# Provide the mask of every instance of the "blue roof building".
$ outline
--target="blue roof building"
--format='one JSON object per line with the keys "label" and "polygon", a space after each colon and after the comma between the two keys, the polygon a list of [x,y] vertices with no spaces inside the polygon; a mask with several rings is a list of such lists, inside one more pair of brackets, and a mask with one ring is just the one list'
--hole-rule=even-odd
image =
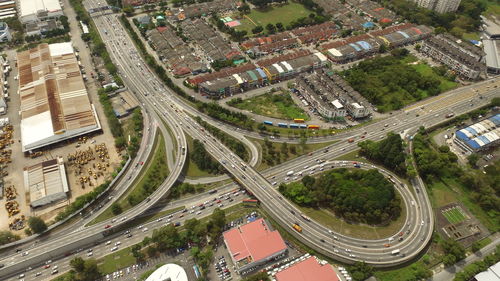
{"label": "blue roof building", "polygon": [[456,137],[454,141],[455,143],[466,151],[473,152],[485,149],[497,144],[500,139],[500,113],[489,118],[459,130],[455,134]]}

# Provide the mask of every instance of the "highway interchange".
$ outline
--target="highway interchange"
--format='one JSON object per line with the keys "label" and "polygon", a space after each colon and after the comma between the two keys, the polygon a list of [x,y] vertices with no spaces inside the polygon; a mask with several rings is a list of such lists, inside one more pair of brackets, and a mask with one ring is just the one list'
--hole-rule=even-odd
{"label": "highway interchange", "polygon": [[[308,222],[301,218],[300,211],[282,197],[270,181],[280,182],[285,180],[287,171],[308,173],[314,166],[324,165],[328,167],[331,163],[320,163],[324,160],[329,160],[356,149],[361,136],[365,134],[365,139],[380,140],[390,131],[401,133],[407,136],[414,134],[417,128],[422,125],[428,127],[444,121],[447,113],[453,112],[457,115],[486,104],[494,96],[500,96],[499,92],[491,86],[493,81],[486,81],[473,86],[480,89],[481,98],[471,90],[472,86],[465,87],[429,100],[395,113],[387,119],[323,139],[314,141],[341,140],[329,147],[326,153],[324,148],[310,156],[302,156],[258,174],[252,167],[258,160],[255,146],[242,136],[256,134],[236,130],[232,127],[202,115],[204,120],[244,141],[252,150],[252,160],[246,164],[208,133],[202,130],[192,117],[201,115],[168,89],[151,73],[142,59],[137,53],[132,42],[119,22],[116,15],[108,12],[94,13],[93,19],[108,47],[110,54],[118,68],[127,87],[134,91],[142,103],[152,121],[153,135],[157,125],[164,136],[168,135],[165,124],[172,130],[178,144],[175,148],[175,165],[170,166],[170,175],[158,190],[146,201],[119,216],[112,228],[119,228],[133,218],[143,213],[162,198],[180,175],[186,156],[182,147],[187,147],[184,132],[204,142],[207,149],[215,159],[219,160],[241,185],[252,192],[261,202],[265,210],[279,223],[308,246],[334,259],[346,262],[361,260],[376,266],[391,266],[409,261],[420,253],[431,237],[433,229],[433,214],[428,197],[421,179],[415,179],[411,188],[400,182],[395,183],[401,193],[407,212],[406,223],[400,231],[405,233],[403,241],[398,241],[397,248],[402,254],[394,255],[390,253],[395,247],[388,248],[384,246],[389,238],[373,240],[358,239],[338,234],[333,234],[326,228],[314,221]],[[87,247],[98,241],[105,241],[103,234],[107,221],[61,235],[40,240],[30,251],[29,255],[22,258],[18,253],[3,258],[0,262],[6,265],[0,272],[2,277],[16,276],[30,266],[34,267],[49,259],[54,260],[73,250]],[[297,233],[290,228],[293,222],[299,222],[303,228],[303,233]],[[98,1],[85,1],[86,8],[94,8],[98,6]],[[351,144],[345,140],[354,136],[357,140]],[[421,191],[413,193],[412,188]],[[385,175],[391,172],[382,170]],[[127,172],[126,178],[133,175]],[[154,138],[149,136],[150,141]]]}

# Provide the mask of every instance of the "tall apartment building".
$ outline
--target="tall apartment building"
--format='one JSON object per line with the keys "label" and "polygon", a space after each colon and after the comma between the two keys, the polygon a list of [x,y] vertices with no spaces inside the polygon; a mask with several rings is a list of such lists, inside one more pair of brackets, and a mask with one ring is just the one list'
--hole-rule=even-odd
{"label": "tall apartment building", "polygon": [[453,12],[457,10],[460,4],[461,0],[413,0],[418,6],[436,11],[436,12],[441,13]]}

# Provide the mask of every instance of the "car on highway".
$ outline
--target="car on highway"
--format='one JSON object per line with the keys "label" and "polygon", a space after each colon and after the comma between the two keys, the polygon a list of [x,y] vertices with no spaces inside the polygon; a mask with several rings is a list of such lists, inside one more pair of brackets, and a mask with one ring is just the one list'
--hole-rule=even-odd
{"label": "car on highway", "polygon": [[93,252],[89,252],[88,254],[87,252],[87,257],[89,257],[93,256]]}
{"label": "car on highway", "polygon": [[107,229],[111,228],[111,225],[105,225],[105,227],[103,228]]}
{"label": "car on highway", "polygon": [[53,275],[58,273],[58,271],[59,270],[55,269],[50,273]]}
{"label": "car on highway", "polygon": [[118,241],[113,245],[118,246],[122,244],[120,243],[122,242]]}
{"label": "car on highway", "polygon": [[111,244],[111,241],[107,241],[106,244],[107,245]]}
{"label": "car on highway", "polygon": [[37,277],[41,275],[42,273],[41,272],[37,272],[35,275],[35,277]]}
{"label": "car on highway", "polygon": [[148,228],[146,227],[142,229],[143,232],[147,232],[148,230]]}
{"label": "car on highway", "polygon": [[25,252],[24,252],[20,255],[24,257],[25,256],[29,255],[29,252],[27,251]]}
{"label": "car on highway", "polygon": [[116,246],[112,248],[111,251],[112,252],[118,250],[118,246],[117,248]]}
{"label": "car on highway", "polygon": [[20,274],[19,277],[19,279],[21,279],[25,277],[25,274]]}
{"label": "car on highway", "polygon": [[47,269],[50,268],[51,265],[49,264],[47,264],[43,266],[43,269]]}

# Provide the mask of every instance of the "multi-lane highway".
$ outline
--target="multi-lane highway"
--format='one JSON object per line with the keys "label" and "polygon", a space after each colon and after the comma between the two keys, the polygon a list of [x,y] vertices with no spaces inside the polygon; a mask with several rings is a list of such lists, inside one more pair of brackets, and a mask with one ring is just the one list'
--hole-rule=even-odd
{"label": "multi-lane highway", "polygon": [[[410,260],[423,249],[431,237],[433,228],[433,217],[424,187],[419,179],[412,182],[414,190],[420,190],[413,195],[409,186],[399,188],[406,203],[414,201],[416,205],[406,204],[408,219],[401,231],[405,232],[409,229],[410,233],[398,244],[398,248],[404,255],[392,255],[384,245],[388,239],[370,240],[362,240],[336,234],[314,221],[305,221],[300,215],[300,211],[282,197],[269,181],[263,177],[282,176],[289,170],[299,171],[306,165],[313,166],[321,159],[331,159],[356,149],[356,142],[350,143],[343,141],[329,147],[328,152],[316,152],[311,156],[303,156],[282,165],[272,168],[261,175],[235,155],[199,126],[191,117],[201,115],[162,85],[160,81],[152,74],[133,47],[133,43],[120,24],[115,14],[97,12],[93,18],[110,51],[111,56],[120,71],[126,85],[134,91],[145,107],[149,109],[163,131],[162,118],[172,130],[174,135],[179,138],[175,164],[168,178],[157,191],[147,200],[119,217],[114,228],[141,214],[165,194],[178,177],[185,160],[185,138],[183,130],[194,138],[203,141],[209,153],[222,163],[241,185],[252,192],[262,203],[267,212],[279,223],[308,246],[326,255],[346,262],[360,260],[379,266],[390,266]],[[421,125],[430,126],[441,122],[445,119],[444,115],[450,112],[460,114],[486,103],[491,97],[500,95],[496,89],[490,88],[481,92],[482,98],[472,96],[473,102],[463,98],[456,99],[452,94],[445,95],[438,100],[429,100],[426,105],[395,113],[389,118],[352,131],[337,135],[333,139],[344,140],[348,137],[365,135],[367,139],[377,140],[384,137],[388,131],[408,133]],[[103,222],[71,233],[67,235],[40,242],[27,256],[22,257],[18,254],[1,260],[6,266],[0,271],[1,276],[12,276],[32,265],[37,265],[48,259],[53,259],[75,249],[102,240],[104,227],[111,222]],[[237,134],[234,128],[202,116],[205,120],[231,134]],[[304,229],[301,234],[293,231],[290,225],[295,222],[300,222]],[[98,7],[96,0],[84,2],[87,8]],[[332,239],[335,234],[340,240]],[[429,108],[436,105],[436,109]]]}

